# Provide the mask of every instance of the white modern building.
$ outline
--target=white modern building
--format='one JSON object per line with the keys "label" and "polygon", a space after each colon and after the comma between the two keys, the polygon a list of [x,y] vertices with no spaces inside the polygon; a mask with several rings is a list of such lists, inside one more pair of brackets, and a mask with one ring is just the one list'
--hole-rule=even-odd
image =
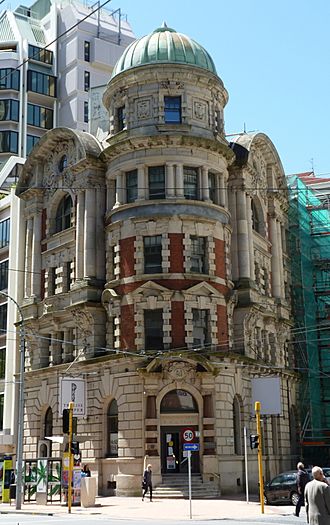
{"label": "white modern building", "polygon": [[[89,89],[106,83],[118,58],[134,37],[129,24],[119,8],[115,11],[97,10],[97,4],[80,3],[74,1],[38,0],[29,6],[20,5],[14,11],[4,10],[0,15],[0,194],[4,196],[0,201],[0,290],[19,302],[20,280],[24,272],[24,243],[19,243],[20,236],[25,234],[19,223],[19,208],[22,204],[11,191],[11,187],[18,179],[20,169],[33,147],[46,132],[56,126],[64,126],[83,131],[88,131],[89,106]],[[14,323],[19,319],[15,303],[7,304],[4,295],[0,302],[0,341],[0,454],[13,453],[15,449],[15,386],[17,335]],[[6,237],[2,241],[2,229]]]}

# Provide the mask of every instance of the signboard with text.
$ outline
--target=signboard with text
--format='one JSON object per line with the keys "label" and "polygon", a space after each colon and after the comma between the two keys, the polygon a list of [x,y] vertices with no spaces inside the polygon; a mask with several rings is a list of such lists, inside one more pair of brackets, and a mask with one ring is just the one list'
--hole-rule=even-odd
{"label": "signboard with text", "polygon": [[68,409],[70,401],[74,403],[73,416],[86,416],[86,384],[85,379],[82,378],[64,377],[60,379],[60,395],[59,410],[59,414],[62,415],[64,409]]}

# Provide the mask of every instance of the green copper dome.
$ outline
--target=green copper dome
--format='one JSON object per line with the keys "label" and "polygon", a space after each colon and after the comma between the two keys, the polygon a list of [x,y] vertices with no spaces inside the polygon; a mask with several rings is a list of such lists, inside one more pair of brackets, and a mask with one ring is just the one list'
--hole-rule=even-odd
{"label": "green copper dome", "polygon": [[151,64],[177,63],[190,65],[205,69],[215,74],[217,74],[213,60],[205,49],[199,44],[187,36],[177,32],[163,24],[163,27],[158,28],[154,32],[135,41],[127,48],[115,66],[112,74],[112,78],[120,73],[129,69]]}

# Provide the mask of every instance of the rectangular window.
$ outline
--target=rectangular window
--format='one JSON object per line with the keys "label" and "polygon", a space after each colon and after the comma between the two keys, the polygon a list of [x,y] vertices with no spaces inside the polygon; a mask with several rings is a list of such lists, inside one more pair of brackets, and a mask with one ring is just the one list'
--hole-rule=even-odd
{"label": "rectangular window", "polygon": [[163,349],[163,314],[162,310],[145,310],[144,313],[145,344],[145,350],[156,350]]}
{"label": "rectangular window", "polygon": [[198,168],[184,166],[183,170],[184,172],[184,195],[186,199],[198,200]]}
{"label": "rectangular window", "polygon": [[7,303],[4,303],[0,305],[0,335],[6,335],[7,325]]}
{"label": "rectangular window", "polygon": [[212,202],[216,204],[218,203],[217,196],[217,187],[216,183],[217,179],[215,174],[210,172],[208,173],[209,193],[209,197]]}
{"label": "rectangular window", "polygon": [[198,236],[191,236],[191,246],[190,269],[191,272],[200,273],[207,273],[206,256],[206,238]]}
{"label": "rectangular window", "polygon": [[0,131],[0,153],[9,152],[14,153],[18,153],[18,133],[13,131]]}
{"label": "rectangular window", "polygon": [[149,199],[165,199],[165,166],[153,166],[148,168],[149,188]]}
{"label": "rectangular window", "polygon": [[125,106],[122,106],[118,108],[117,109],[117,116],[118,132],[126,128],[125,108]]}
{"label": "rectangular window", "polygon": [[27,124],[45,129],[53,129],[53,110],[48,108],[28,103],[27,108]]}
{"label": "rectangular window", "polygon": [[0,89],[11,89],[17,91],[19,91],[20,78],[20,74],[19,70],[16,70],[12,68],[1,68],[0,71]]}
{"label": "rectangular window", "polygon": [[71,262],[72,261],[69,261],[65,263],[65,290],[66,292],[70,291],[72,283]]}
{"label": "rectangular window", "polygon": [[135,202],[137,198],[138,184],[138,180],[137,169],[126,172],[126,202],[129,203]]}
{"label": "rectangular window", "polygon": [[85,71],[84,74],[84,89],[85,91],[89,91],[90,87],[90,73],[89,71]]}
{"label": "rectangular window", "polygon": [[9,245],[10,235],[10,220],[9,218],[0,222],[0,248],[4,248],[4,247]]}
{"label": "rectangular window", "polygon": [[200,346],[204,346],[210,342],[209,332],[210,334],[209,325],[209,314],[208,310],[196,309],[192,309],[193,319],[193,345]]}
{"label": "rectangular window", "polygon": [[88,101],[84,101],[84,122],[87,123],[89,122],[89,105]]}
{"label": "rectangular window", "polygon": [[56,97],[56,77],[38,72],[33,70],[28,70],[27,87],[28,91],[36,92],[37,93],[47,95],[52,97]]}
{"label": "rectangular window", "polygon": [[49,50],[38,47],[33,45],[29,45],[28,48],[28,55],[29,59],[36,61],[42,62],[46,64],[52,65],[53,63],[53,52]]}
{"label": "rectangular window", "polygon": [[89,41],[85,41],[84,44],[84,59],[86,62],[90,62],[90,55],[91,43]]}
{"label": "rectangular window", "polygon": [[3,425],[4,407],[4,393],[0,393],[0,431],[4,430],[3,429]]}
{"label": "rectangular window", "polygon": [[4,379],[5,378],[6,360],[6,347],[2,347],[4,348],[0,348],[0,379]]}
{"label": "rectangular window", "polygon": [[26,148],[26,154],[28,155],[32,150],[34,146],[40,139],[40,137],[31,135],[27,135]]}
{"label": "rectangular window", "polygon": [[6,290],[8,287],[8,260],[7,260],[0,262],[0,290]]}
{"label": "rectangular window", "polygon": [[165,123],[170,123],[174,124],[181,123],[181,97],[179,96],[172,97],[170,96],[165,96],[164,99],[164,119]]}
{"label": "rectangular window", "polygon": [[16,100],[4,99],[0,101],[0,121],[18,121],[19,119],[19,101]]}
{"label": "rectangular window", "polygon": [[162,238],[160,234],[156,236],[150,236],[144,237],[144,271],[146,274],[157,273],[162,273]]}

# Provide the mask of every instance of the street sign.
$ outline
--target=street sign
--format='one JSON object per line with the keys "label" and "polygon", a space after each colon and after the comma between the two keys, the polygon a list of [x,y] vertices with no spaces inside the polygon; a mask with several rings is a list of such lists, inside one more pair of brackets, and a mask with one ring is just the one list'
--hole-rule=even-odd
{"label": "street sign", "polygon": [[186,451],[199,451],[200,447],[199,443],[183,443],[183,450]]}
{"label": "street sign", "polygon": [[62,416],[63,410],[68,409],[70,401],[74,403],[74,407],[73,416],[86,416],[86,383],[84,378],[62,377],[60,379],[60,397],[59,408],[60,416]]}
{"label": "street sign", "polygon": [[194,430],[190,428],[187,428],[182,431],[182,438],[183,442],[193,442],[195,438],[195,434]]}

